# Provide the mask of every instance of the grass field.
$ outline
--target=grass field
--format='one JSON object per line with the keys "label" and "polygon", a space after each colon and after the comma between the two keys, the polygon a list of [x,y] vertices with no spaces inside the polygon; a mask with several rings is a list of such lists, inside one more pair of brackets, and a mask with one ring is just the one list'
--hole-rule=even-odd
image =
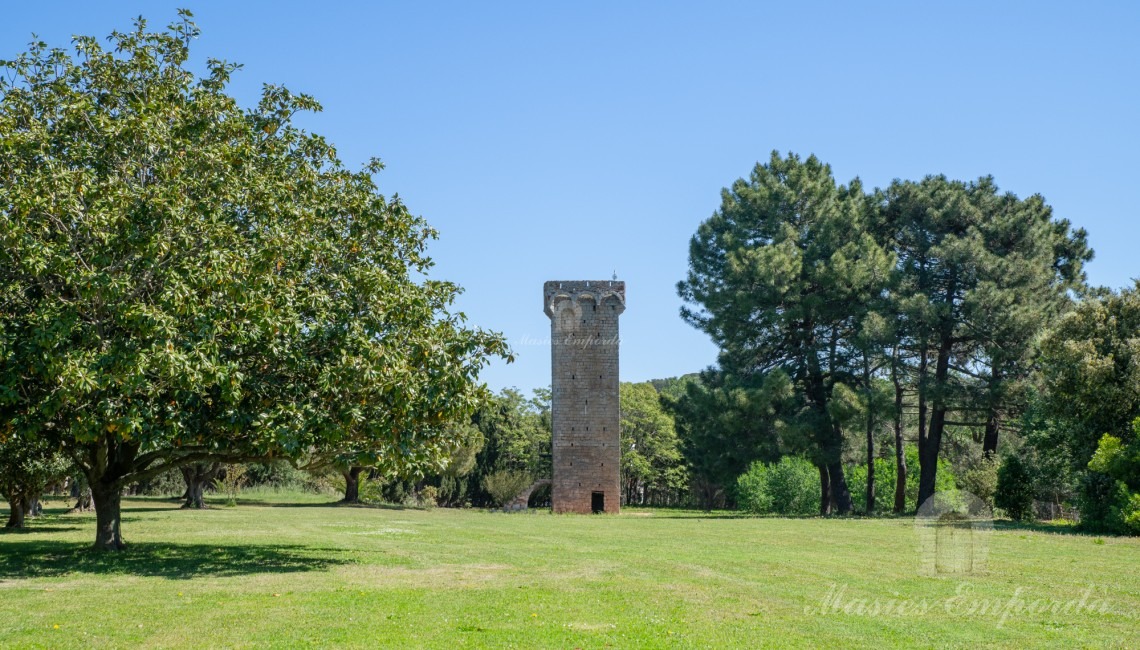
{"label": "grass field", "polygon": [[126,554],[98,554],[86,550],[93,537],[93,517],[50,510],[26,532],[0,534],[0,647],[478,647],[604,648],[609,647],[974,647],[983,644],[1011,647],[1137,647],[1140,643],[1140,540],[1075,535],[1064,529],[997,527],[990,537],[988,571],[981,575],[921,577],[914,524],[908,519],[772,519],[671,511],[628,511],[619,516],[571,516],[331,506],[313,495],[262,495],[235,507],[183,512],[166,500],[125,499]]}

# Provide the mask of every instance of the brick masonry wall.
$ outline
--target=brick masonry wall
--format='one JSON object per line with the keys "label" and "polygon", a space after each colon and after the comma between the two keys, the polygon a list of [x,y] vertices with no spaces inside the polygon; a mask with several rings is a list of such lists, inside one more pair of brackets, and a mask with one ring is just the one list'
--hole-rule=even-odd
{"label": "brick masonry wall", "polygon": [[625,307],[625,284],[619,281],[549,281],[544,284],[544,310],[551,319],[553,456],[552,505],[554,512],[592,513],[595,493],[602,493],[605,513],[618,513],[620,508],[620,465],[619,372],[618,361],[619,339],[618,320]]}

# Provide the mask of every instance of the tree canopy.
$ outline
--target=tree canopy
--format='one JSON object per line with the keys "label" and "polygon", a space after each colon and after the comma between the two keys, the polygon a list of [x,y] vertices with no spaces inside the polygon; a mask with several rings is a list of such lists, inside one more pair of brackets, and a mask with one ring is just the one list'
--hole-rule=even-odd
{"label": "tree canopy", "polygon": [[296,113],[321,109],[312,97],[267,84],[257,107],[242,110],[225,89],[237,65],[211,58],[201,79],[187,69],[190,43],[199,33],[185,10],[179,21],[156,33],[140,18],[132,32],[114,32],[107,50],[93,37],[76,37],[72,52],[34,42],[26,53],[2,64],[8,74],[0,77],[0,400],[6,435],[55,439],[89,477],[98,515],[97,547],[121,548],[118,499],[124,484],[197,460],[239,460],[297,457],[328,449],[349,449],[361,461],[382,462],[402,470],[440,462],[455,445],[449,425],[468,416],[486,394],[476,375],[490,357],[509,355],[501,336],[466,326],[463,315],[450,311],[458,286],[428,278],[432,263],[424,247],[437,234],[398,199],[381,194],[373,178],[383,166],[375,159],[356,172],[345,167],[330,142],[293,124]]}

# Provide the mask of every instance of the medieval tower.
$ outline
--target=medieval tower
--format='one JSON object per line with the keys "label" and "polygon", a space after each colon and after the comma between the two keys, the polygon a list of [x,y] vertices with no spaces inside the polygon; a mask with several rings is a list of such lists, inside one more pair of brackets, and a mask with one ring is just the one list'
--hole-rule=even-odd
{"label": "medieval tower", "polygon": [[544,311],[551,319],[552,374],[552,508],[555,513],[617,513],[620,508],[620,448],[618,334],[618,318],[625,308],[625,283],[620,281],[549,281],[544,284]]}

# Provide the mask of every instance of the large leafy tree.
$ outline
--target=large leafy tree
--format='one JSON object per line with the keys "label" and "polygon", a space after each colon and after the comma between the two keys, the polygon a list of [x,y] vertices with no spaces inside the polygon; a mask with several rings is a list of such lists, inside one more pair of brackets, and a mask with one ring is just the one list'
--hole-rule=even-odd
{"label": "large leafy tree", "polygon": [[664,409],[657,389],[650,382],[621,384],[619,395],[621,426],[621,477],[625,502],[631,504],[674,505],[679,502],[678,496],[688,485],[688,475],[681,452],[673,417]]}
{"label": "large leafy tree", "polygon": [[938,457],[948,425],[979,429],[985,452],[995,452],[1000,426],[1019,402],[1020,383],[1027,377],[1034,334],[1069,306],[1071,293],[1084,285],[1083,264],[1092,257],[1083,230],[1072,230],[1068,221],[1053,218],[1051,209],[1038,194],[1022,200],[1009,193],[1000,193],[990,177],[967,183],[933,175],[919,182],[896,181],[881,195],[885,244],[898,256],[897,282],[893,288],[893,313],[900,321],[899,337],[914,366],[912,376],[917,388],[920,505],[935,492]]}
{"label": "large leafy tree", "polygon": [[[1087,298],[1053,325],[1040,340],[1040,360],[1043,389],[1033,421],[1027,422],[1027,438],[1039,457],[1061,466],[1049,474],[1055,485],[1068,479],[1077,484],[1082,526],[1095,530],[1140,533],[1140,460],[1140,431],[1136,427],[1140,410],[1140,282],[1119,292],[1099,291]],[[1133,513],[1130,523],[1125,511]],[[1054,486],[1065,491],[1068,486]]]}
{"label": "large leafy tree", "polygon": [[690,245],[690,269],[686,280],[678,284],[679,294],[693,307],[684,307],[682,317],[710,335],[721,348],[720,363],[736,377],[780,371],[792,379],[800,406],[784,420],[789,429],[799,431],[806,445],[799,451],[812,457],[820,471],[822,513],[830,512],[833,502],[841,514],[853,509],[841,461],[843,440],[842,423],[829,407],[836,385],[859,387],[862,377],[857,339],[871,304],[884,290],[893,265],[890,254],[880,246],[869,223],[875,214],[857,179],[847,186],[837,186],[829,167],[813,156],[805,159],[773,153],[768,163],[756,165],[749,179],[741,179],[722,192],[722,207],[700,226]]}
{"label": "large leafy tree", "polygon": [[508,354],[501,337],[468,327],[450,308],[458,286],[425,278],[431,265],[424,246],[436,234],[397,199],[382,196],[373,179],[382,166],[375,160],[356,172],[345,168],[330,143],[293,125],[294,114],[321,108],[312,98],[268,85],[257,107],[244,111],[225,90],[236,65],[210,59],[201,79],[186,69],[189,42],[198,34],[186,11],[165,31],[149,32],[141,18],[132,32],[111,34],[109,50],[92,37],[76,37],[73,52],[34,43],[0,75],[0,392],[7,433],[55,440],[88,477],[97,513],[97,548],[122,549],[119,500],[124,486],[186,463],[298,457],[333,449],[351,449],[360,464],[383,464],[401,471],[436,464],[454,447],[449,425],[469,415],[486,393],[475,377],[490,355]]}
{"label": "large leafy tree", "polygon": [[0,493],[9,503],[9,517],[5,528],[24,528],[26,516],[35,515],[35,507],[45,487],[50,483],[66,477],[70,465],[67,459],[49,440],[19,436],[9,431],[0,433]]}

